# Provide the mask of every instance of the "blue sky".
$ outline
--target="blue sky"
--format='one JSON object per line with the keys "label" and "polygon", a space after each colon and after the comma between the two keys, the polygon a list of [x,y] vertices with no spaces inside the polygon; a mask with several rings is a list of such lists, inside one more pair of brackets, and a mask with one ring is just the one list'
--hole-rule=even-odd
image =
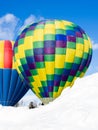
{"label": "blue sky", "polygon": [[0,3],[0,39],[8,39],[12,40],[16,38],[16,35],[19,30],[20,27],[30,23],[32,21],[34,22],[38,20],[47,19],[62,19],[70,21],[75,23],[81,26],[90,37],[92,42],[93,42],[93,49],[94,47],[93,53],[93,57],[92,62],[88,70],[87,74],[92,74],[90,73],[98,72],[98,59],[97,61],[98,53],[98,1],[96,0],[91,1],[91,0],[48,0],[6,0],[8,1],[1,0]]}

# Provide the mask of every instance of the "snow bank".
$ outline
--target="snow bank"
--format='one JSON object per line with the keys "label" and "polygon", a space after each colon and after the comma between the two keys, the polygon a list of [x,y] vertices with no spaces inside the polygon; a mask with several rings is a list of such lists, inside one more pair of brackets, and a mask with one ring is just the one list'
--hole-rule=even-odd
{"label": "snow bank", "polygon": [[[25,105],[15,108],[17,107],[4,107],[0,106],[0,130],[97,130],[98,128],[98,73],[92,75],[81,79],[77,79],[77,80],[72,88],[67,88],[62,92],[61,96],[54,101],[44,106],[39,106],[38,108],[32,109],[27,109],[29,108]],[[30,98],[28,96],[23,99],[23,103],[25,104]]]}

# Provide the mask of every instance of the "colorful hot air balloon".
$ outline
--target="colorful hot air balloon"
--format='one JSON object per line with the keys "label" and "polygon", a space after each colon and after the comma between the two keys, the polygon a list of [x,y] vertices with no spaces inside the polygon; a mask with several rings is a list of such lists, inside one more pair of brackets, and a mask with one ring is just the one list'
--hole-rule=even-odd
{"label": "colorful hot air balloon", "polygon": [[14,56],[18,72],[19,72],[20,76],[24,79],[30,84],[31,88],[36,95],[40,98],[44,99],[48,99],[49,97],[49,100],[54,99],[60,95],[63,89],[67,87],[68,86],[72,86],[72,85],[77,77],[82,77],[85,73],[90,63],[92,55],[92,49],[90,40],[86,33],[77,25],[73,23],[67,21],[61,20],[45,20],[27,26],[20,34],[17,38],[14,48]]}
{"label": "colorful hot air balloon", "polygon": [[13,57],[12,42],[7,40],[3,41],[0,41],[0,104],[2,104],[4,106],[14,106],[24,95],[28,90],[29,88],[21,79],[19,76],[19,75],[16,70],[15,65],[14,67]]}

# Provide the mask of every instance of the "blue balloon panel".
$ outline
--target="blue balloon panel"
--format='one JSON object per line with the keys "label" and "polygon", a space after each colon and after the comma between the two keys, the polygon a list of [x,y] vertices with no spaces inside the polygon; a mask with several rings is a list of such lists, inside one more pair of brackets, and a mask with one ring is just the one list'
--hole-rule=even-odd
{"label": "blue balloon panel", "polygon": [[26,81],[22,81],[17,72],[15,69],[0,69],[0,104],[2,104],[4,106],[14,106],[26,93],[29,89],[29,86],[24,82]]}

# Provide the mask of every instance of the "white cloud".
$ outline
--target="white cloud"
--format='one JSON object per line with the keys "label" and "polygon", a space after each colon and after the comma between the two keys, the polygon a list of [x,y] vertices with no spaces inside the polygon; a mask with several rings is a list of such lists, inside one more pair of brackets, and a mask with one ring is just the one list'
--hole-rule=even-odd
{"label": "white cloud", "polygon": [[26,18],[22,27],[21,28],[22,31],[28,24],[34,23],[39,21],[44,20],[44,17],[40,16],[36,16],[32,14],[27,18]]}
{"label": "white cloud", "polygon": [[24,22],[24,26],[32,23],[37,21],[37,20],[36,16],[32,15],[30,15]]}
{"label": "white cloud", "polygon": [[96,44],[93,44],[93,49],[96,50],[98,49],[98,43],[94,43]]}
{"label": "white cloud", "polygon": [[93,41],[92,40],[93,50],[98,50],[98,43],[96,43]]}
{"label": "white cloud", "polygon": [[18,18],[12,14],[8,14],[4,15],[4,16],[0,18],[0,39],[5,40],[5,39],[12,40],[14,39],[16,31],[17,31],[19,24],[19,18]]}
{"label": "white cloud", "polygon": [[26,20],[25,18],[24,25],[26,25],[36,22],[43,20],[44,20],[44,17],[38,16],[40,17],[36,17],[36,16],[31,14]]}
{"label": "white cloud", "polygon": [[19,30],[22,30],[26,25],[39,21],[44,19],[44,17],[40,16],[36,16],[32,14],[26,19],[24,21],[22,25],[22,21],[13,14],[7,13],[9,14],[3,15],[5,16],[0,17],[0,39],[3,40],[14,40],[17,36],[17,32],[18,34]]}

